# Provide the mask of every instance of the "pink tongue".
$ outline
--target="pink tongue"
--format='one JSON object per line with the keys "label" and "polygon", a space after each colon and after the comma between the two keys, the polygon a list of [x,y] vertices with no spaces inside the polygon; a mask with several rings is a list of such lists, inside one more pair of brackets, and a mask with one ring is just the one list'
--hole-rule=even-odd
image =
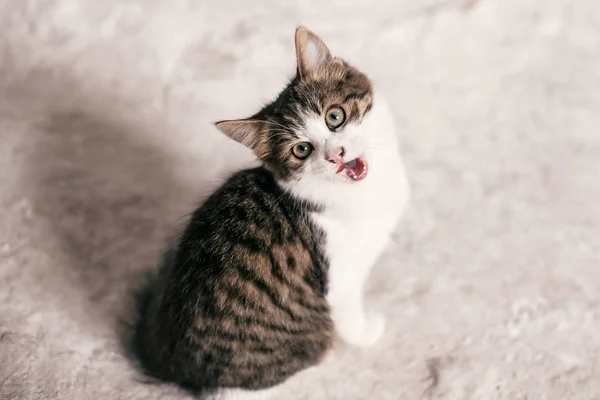
{"label": "pink tongue", "polygon": [[363,159],[357,158],[343,164],[342,166],[345,171],[347,176],[351,179],[355,181],[359,181],[363,179],[367,176],[368,168],[368,164]]}

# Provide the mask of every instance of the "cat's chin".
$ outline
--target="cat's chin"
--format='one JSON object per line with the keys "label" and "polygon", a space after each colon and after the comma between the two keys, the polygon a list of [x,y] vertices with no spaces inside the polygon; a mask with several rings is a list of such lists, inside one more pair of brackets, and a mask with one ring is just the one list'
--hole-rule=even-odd
{"label": "cat's chin", "polygon": [[366,160],[362,157],[358,157],[345,163],[339,165],[336,174],[339,175],[344,174],[348,178],[353,181],[360,181],[364,179],[368,174],[368,164]]}

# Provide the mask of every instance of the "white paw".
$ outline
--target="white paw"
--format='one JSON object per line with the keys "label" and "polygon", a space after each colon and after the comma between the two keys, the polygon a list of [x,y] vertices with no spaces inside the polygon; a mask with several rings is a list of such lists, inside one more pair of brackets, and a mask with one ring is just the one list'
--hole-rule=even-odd
{"label": "white paw", "polygon": [[370,346],[374,344],[382,337],[385,330],[386,321],[384,316],[381,314],[373,312],[367,316],[366,328],[364,333],[363,340],[363,346]]}
{"label": "white paw", "polygon": [[362,347],[368,347],[374,345],[382,336],[385,330],[385,318],[382,314],[376,313],[372,313],[367,315],[362,326],[360,326],[350,335],[346,336],[346,341],[351,344]]}

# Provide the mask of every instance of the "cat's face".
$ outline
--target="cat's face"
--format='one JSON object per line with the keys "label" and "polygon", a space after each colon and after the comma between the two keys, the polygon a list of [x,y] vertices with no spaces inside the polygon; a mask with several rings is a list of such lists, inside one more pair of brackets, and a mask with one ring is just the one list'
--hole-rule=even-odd
{"label": "cat's face", "polygon": [[296,31],[297,75],[275,100],[249,119],[218,122],[217,127],[233,139],[251,148],[263,162],[280,180],[288,182],[335,182],[352,184],[369,178],[369,163],[379,148],[391,145],[380,131],[378,117],[374,111],[374,92],[370,81],[366,76],[340,59],[332,56],[323,42],[306,28],[300,28]]}

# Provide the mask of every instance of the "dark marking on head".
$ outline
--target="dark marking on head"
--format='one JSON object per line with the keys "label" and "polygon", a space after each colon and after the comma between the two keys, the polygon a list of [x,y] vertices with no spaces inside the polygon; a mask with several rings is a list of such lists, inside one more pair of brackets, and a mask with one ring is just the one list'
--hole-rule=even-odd
{"label": "dark marking on head", "polygon": [[343,102],[345,103],[353,99],[357,100],[361,100],[365,98],[369,93],[369,90],[365,90],[365,91],[358,93],[352,93],[348,95],[345,97]]}

